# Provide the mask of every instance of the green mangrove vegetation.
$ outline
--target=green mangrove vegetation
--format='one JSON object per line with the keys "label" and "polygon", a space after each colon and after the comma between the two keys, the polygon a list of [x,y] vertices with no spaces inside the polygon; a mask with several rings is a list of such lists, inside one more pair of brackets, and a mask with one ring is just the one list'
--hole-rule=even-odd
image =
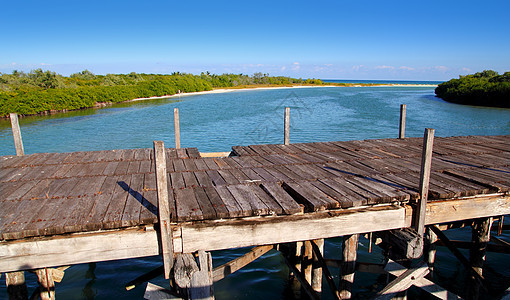
{"label": "green mangrove vegetation", "polygon": [[181,92],[190,92],[207,91],[216,88],[229,88],[259,86],[303,85],[308,84],[319,85],[324,83],[317,79],[310,79],[306,80],[280,76],[273,77],[268,74],[256,73],[251,76],[243,74],[226,74],[218,75],[207,72],[196,75],[177,72],[169,75],[132,73],[128,74],[118,74],[96,75],[87,70],[67,76],[58,75],[54,72],[38,69],[27,73],[19,71],[14,71],[10,74],[0,73],[0,117],[5,117],[12,112],[22,115],[47,114],[53,112],[73,110],[88,108],[127,101],[138,98],[172,95]]}
{"label": "green mangrove vegetation", "polygon": [[452,79],[446,82],[439,84],[435,91],[437,97],[449,102],[461,104],[483,106],[510,108],[510,72],[506,72],[501,75],[492,70],[487,70],[470,75],[461,76],[457,79]]}

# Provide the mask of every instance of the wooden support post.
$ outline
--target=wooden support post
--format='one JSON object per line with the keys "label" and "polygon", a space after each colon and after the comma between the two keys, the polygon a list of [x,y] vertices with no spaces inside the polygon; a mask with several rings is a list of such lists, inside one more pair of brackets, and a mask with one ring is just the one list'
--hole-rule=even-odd
{"label": "wooden support post", "polygon": [[406,104],[402,104],[400,107],[400,118],[399,135],[399,139],[401,139],[405,138],[405,132],[406,114]]}
{"label": "wooden support post", "polygon": [[[312,245],[314,253],[314,259],[316,259],[318,263],[321,267],[321,271],[323,267],[324,274],[331,291],[334,298],[335,299],[341,299],[340,294],[334,283],[333,278],[327,267],[327,264],[325,260],[322,255],[323,251],[324,240],[322,239],[320,240],[316,240],[312,242]],[[314,290],[320,298],[321,293],[314,289]]]}
{"label": "wooden support post", "polygon": [[[303,287],[304,291],[306,292],[310,299],[315,300],[316,300],[320,299],[318,295],[314,292],[311,286],[305,279],[303,275],[293,262],[289,261],[288,256],[283,256],[285,262],[289,268],[290,272],[294,274],[295,279],[298,280]],[[300,297],[295,297],[295,299],[300,299]]]}
{"label": "wooden support post", "polygon": [[190,291],[189,295],[191,300],[196,299],[214,299],[213,279],[212,266],[212,255],[208,252],[202,251],[198,251],[199,266],[199,270],[192,275]]}
{"label": "wooden support post", "polygon": [[313,252],[312,248],[311,241],[305,241],[304,244],[304,250],[302,264],[302,274],[303,272],[305,278],[310,285],[311,285],[312,281],[312,272],[313,256]]}
{"label": "wooden support post", "polygon": [[52,272],[46,268],[42,269],[40,269],[36,270],[36,274],[38,278],[40,296],[41,300],[54,300],[55,298],[55,285]]}
{"label": "wooden support post", "polygon": [[351,293],[355,275],[356,264],[358,243],[359,238],[359,234],[352,234],[354,235],[343,236],[343,264],[341,269],[339,290],[341,299],[351,299]]}
{"label": "wooden support post", "polygon": [[167,181],[166,158],[165,147],[163,141],[154,141],[154,158],[156,174],[156,183],[158,202],[158,218],[160,229],[161,248],[162,250],[164,266],[164,271],[165,279],[170,279],[170,271],[173,265],[173,245],[172,234],[170,226],[170,214],[168,188]]}
{"label": "wooden support post", "polygon": [[420,196],[417,207],[416,214],[414,217],[414,228],[422,238],[424,236],[425,228],[425,220],[426,210],[428,195],[432,155],[434,135],[434,129],[426,128],[424,135],[422,157],[420,177],[419,190]]}
{"label": "wooden support post", "polygon": [[435,263],[436,246],[437,236],[428,226],[426,230],[425,236],[424,247],[425,245],[424,254],[425,255],[424,259],[427,263],[429,267],[430,273],[432,274],[434,270],[434,261]]}
{"label": "wooden support post", "polygon": [[[295,269],[301,272],[302,268],[303,252],[304,242],[296,242],[292,245],[296,247],[290,251],[290,263],[294,263]],[[299,277],[302,273],[296,275],[292,268],[291,271],[290,278],[291,284],[291,288],[294,294],[294,297],[297,299],[301,298],[301,287],[302,283]]]}
{"label": "wooden support post", "polygon": [[180,133],[179,114],[179,110],[178,108],[174,108],[174,122],[175,140],[175,147],[176,149],[180,149]]}
{"label": "wooden support post", "polygon": [[28,299],[28,292],[25,280],[24,271],[19,271],[17,272],[13,272],[5,273],[6,278],[5,281],[9,298],[9,300],[24,300]]}
{"label": "wooden support post", "polygon": [[[314,251],[312,269],[312,280],[311,285],[313,290],[319,295],[321,294],[322,290],[322,276],[323,272],[322,265],[323,265],[320,260],[323,256],[324,244],[324,239],[317,239],[312,242],[312,246]],[[314,246],[315,243],[315,248]],[[325,263],[324,266],[325,268]]]}
{"label": "wooden support post", "polygon": [[18,115],[15,113],[10,113],[10,117],[12,130],[14,141],[16,153],[17,156],[21,156],[24,155],[24,149],[21,136],[21,132],[19,124]]}
{"label": "wooden support post", "polygon": [[289,139],[290,133],[290,107],[285,107],[284,122],[284,145],[289,145],[290,141],[290,137]]}
{"label": "wooden support post", "polygon": [[[473,268],[479,275],[483,275],[483,268],[487,246],[490,240],[490,231],[492,224],[493,218],[492,217],[488,218],[485,218],[474,220],[472,227],[472,244],[470,250],[470,263]],[[471,299],[478,299],[480,295],[480,289],[481,287],[478,280],[473,280],[476,278],[471,278],[473,283],[469,285],[471,290],[469,294]]]}

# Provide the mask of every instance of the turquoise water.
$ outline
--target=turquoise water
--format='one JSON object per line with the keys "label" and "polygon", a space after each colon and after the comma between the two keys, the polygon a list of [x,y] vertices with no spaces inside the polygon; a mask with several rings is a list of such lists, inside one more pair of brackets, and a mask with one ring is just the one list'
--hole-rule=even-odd
{"label": "turquoise water", "polygon": [[[383,138],[393,138],[398,136],[399,111],[400,104],[407,104],[406,137],[421,137],[426,127],[436,128],[436,136],[510,134],[510,109],[476,107],[451,104],[434,97],[434,87],[322,87],[316,88],[253,90],[126,103],[106,108],[86,110],[55,115],[21,118],[20,123],[26,154],[41,152],[59,152],[129,148],[150,148],[153,140],[163,140],[169,148],[174,144],[173,121],[173,108],[180,108],[181,143],[182,147],[196,147],[203,152],[230,151],[231,146],[283,142],[283,119],[284,107],[291,106],[291,143],[302,142]],[[124,284],[161,264],[160,257],[78,265],[67,270],[63,282],[56,286],[57,297],[64,299],[140,299],[144,291],[144,285],[128,292],[124,290]],[[288,271],[278,253],[272,250],[262,258],[240,271],[215,284],[216,299],[284,299]],[[355,292],[362,296],[372,296],[374,289],[381,288],[380,278],[376,275],[360,273],[356,275]],[[15,155],[9,120],[0,120],[0,155]],[[439,270],[443,277],[457,276],[461,268],[448,252],[438,253],[438,259],[444,262]],[[246,248],[226,251],[213,252],[214,264],[219,265],[244,253]],[[362,239],[359,256],[362,261],[380,262],[382,256],[378,251],[368,254],[366,240]],[[326,257],[340,257],[340,239],[330,239],[326,245]],[[32,274],[26,274],[30,292],[35,288],[36,280]],[[3,277],[0,287],[0,299],[7,297]],[[164,279],[158,278],[151,282],[164,285]],[[489,258],[497,267],[498,259]],[[334,276],[338,276],[338,270],[331,270]],[[510,277],[509,270],[504,275]]]}

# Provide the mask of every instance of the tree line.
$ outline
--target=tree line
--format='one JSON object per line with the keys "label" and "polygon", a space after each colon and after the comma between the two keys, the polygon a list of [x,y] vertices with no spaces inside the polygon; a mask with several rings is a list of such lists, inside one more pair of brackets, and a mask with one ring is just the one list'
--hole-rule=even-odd
{"label": "tree line", "polygon": [[510,72],[506,72],[501,75],[497,72],[492,70],[486,70],[471,75],[461,76],[457,79],[452,79],[446,82],[439,84],[435,90],[436,96],[446,101],[461,104],[483,106],[510,108]]}
{"label": "tree line", "polygon": [[215,88],[230,87],[240,87],[256,85],[277,85],[324,84],[319,79],[309,79],[305,80],[281,76],[268,76],[270,74],[256,73],[251,76],[243,74],[224,74],[218,75],[207,72],[198,75],[176,72],[168,75],[131,73],[127,74],[118,74],[96,75],[87,70],[67,76],[63,76],[54,72],[37,69],[27,73],[15,70],[10,74],[0,73],[0,117],[4,117],[13,112],[23,115],[43,114],[48,112],[74,110],[92,107],[106,103],[118,103],[138,98],[171,95],[181,92],[194,92],[211,90]]}

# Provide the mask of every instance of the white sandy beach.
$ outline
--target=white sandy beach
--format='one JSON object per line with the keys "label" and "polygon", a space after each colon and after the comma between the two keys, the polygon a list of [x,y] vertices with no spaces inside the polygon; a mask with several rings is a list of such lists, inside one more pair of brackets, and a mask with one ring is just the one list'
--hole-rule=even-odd
{"label": "white sandy beach", "polygon": [[207,91],[196,92],[180,93],[172,95],[159,96],[143,98],[138,98],[127,101],[127,102],[149,100],[156,99],[173,98],[177,98],[189,96],[224,93],[242,91],[259,90],[282,89],[310,88],[322,88],[326,87],[333,88],[358,87],[437,87],[437,85],[419,84],[383,84],[379,85],[367,86],[362,85],[342,86],[329,85],[319,86],[293,86],[271,87],[265,87],[243,88],[229,88],[215,89]]}

